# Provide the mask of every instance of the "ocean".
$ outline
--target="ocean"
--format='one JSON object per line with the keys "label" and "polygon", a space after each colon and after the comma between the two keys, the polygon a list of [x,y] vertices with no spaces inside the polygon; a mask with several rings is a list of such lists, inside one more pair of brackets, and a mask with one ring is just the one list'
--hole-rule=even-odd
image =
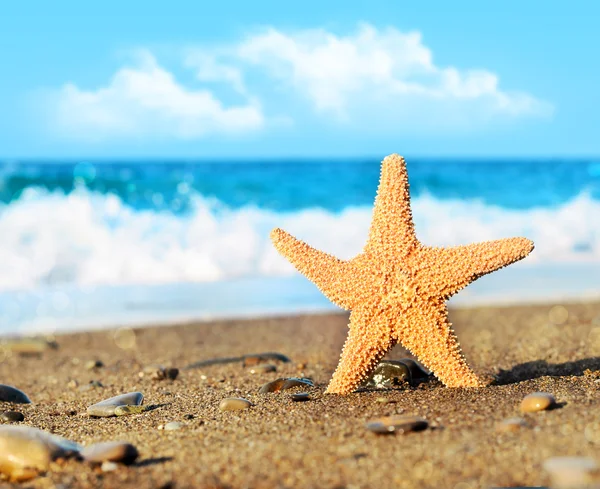
{"label": "ocean", "polygon": [[[352,160],[186,161],[5,161],[0,163],[0,334],[59,331],[121,325],[141,325],[205,319],[335,310],[313,285],[301,276],[273,249],[268,237],[272,227],[281,227],[314,246],[346,259],[361,251],[367,235],[380,169],[379,157]],[[526,260],[478,280],[451,300],[462,306],[600,297],[600,159],[563,160],[411,159],[407,160],[417,237],[426,245],[449,246],[513,236],[524,236],[534,240],[536,248]]]}

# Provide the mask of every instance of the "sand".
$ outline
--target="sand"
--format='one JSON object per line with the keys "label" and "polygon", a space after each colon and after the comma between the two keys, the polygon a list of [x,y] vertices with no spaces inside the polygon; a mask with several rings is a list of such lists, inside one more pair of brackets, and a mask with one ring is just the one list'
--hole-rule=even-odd
{"label": "sand", "polygon": [[[344,396],[323,394],[337,361],[346,333],[347,315],[337,314],[225,321],[156,328],[110,330],[56,336],[59,347],[34,356],[6,355],[0,366],[1,382],[21,388],[34,404],[18,406],[0,403],[0,410],[17,409],[25,414],[24,424],[50,431],[83,444],[120,439],[135,444],[141,455],[137,464],[106,473],[72,460],[21,486],[35,488],[66,487],[173,488],[201,487],[220,488],[423,488],[430,487],[459,489],[506,486],[542,486],[550,482],[541,464],[549,457],[568,455],[590,456],[600,461],[600,302],[576,304],[452,310],[451,317],[469,364],[491,384],[481,389],[448,389],[436,380],[394,390],[356,393]],[[152,364],[180,367],[208,358],[229,357],[269,351],[280,352],[292,358],[291,364],[277,363],[277,373],[254,374],[237,362],[181,371],[176,380],[154,380],[139,373]],[[94,419],[85,415],[87,406],[115,395],[132,391],[142,391],[151,410],[139,415]],[[495,427],[503,419],[519,415],[519,403],[526,394],[537,391],[553,393],[559,403],[558,409],[525,415],[530,427],[515,433],[497,434]],[[365,422],[374,417],[396,413],[424,416],[431,427],[419,433],[378,435],[365,430]],[[307,376],[316,382],[308,402],[291,402],[290,394],[307,388],[260,396],[258,387],[280,376]],[[255,404],[249,410],[220,412],[218,404],[225,397],[243,397]],[[183,421],[184,427],[176,431],[158,430],[159,425],[171,421]],[[80,390],[90,380],[99,380],[105,387]],[[97,358],[105,366],[89,370],[85,364]],[[408,356],[396,347],[387,358]]]}

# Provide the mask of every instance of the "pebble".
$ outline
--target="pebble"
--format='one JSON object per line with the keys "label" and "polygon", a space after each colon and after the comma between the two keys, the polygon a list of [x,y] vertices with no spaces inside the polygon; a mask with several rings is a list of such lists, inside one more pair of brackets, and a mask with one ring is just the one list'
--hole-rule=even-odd
{"label": "pebble", "polygon": [[409,367],[403,362],[392,360],[382,360],[377,366],[373,372],[362,384],[362,387],[380,389],[387,389],[407,383],[411,384],[412,378]]}
{"label": "pebble", "polygon": [[106,442],[94,444],[86,447],[81,450],[81,455],[85,461],[92,463],[116,462],[128,465],[134,462],[138,457],[139,453],[135,446],[130,443],[115,441],[113,442]]}
{"label": "pebble", "polygon": [[143,372],[140,375],[148,374],[152,380],[166,380],[164,379],[175,380],[179,373],[179,369],[173,367],[167,368],[160,365],[154,365],[144,368]]}
{"label": "pebble", "polygon": [[78,455],[81,447],[77,444],[68,440],[38,429],[26,426],[0,426],[0,472],[6,476],[12,481],[18,482],[28,480],[47,470],[51,462],[59,458],[67,458]]}
{"label": "pebble", "polygon": [[429,378],[430,374],[422,365],[415,360],[411,358],[403,358],[399,360],[399,361],[405,364],[409,368],[411,375],[413,381],[418,380],[423,380]]}
{"label": "pebble", "polygon": [[546,410],[555,406],[556,404],[556,400],[552,394],[543,392],[535,392],[524,397],[520,405],[520,410],[525,413]]}
{"label": "pebble", "polygon": [[14,387],[8,385],[0,384],[0,401],[13,403],[28,404],[32,402],[25,393],[18,389]]}
{"label": "pebble", "polygon": [[251,402],[245,399],[241,398],[226,398],[221,401],[218,408],[222,411],[228,411],[243,410],[248,408],[252,406]]}
{"label": "pebble", "polygon": [[298,402],[302,402],[310,400],[310,397],[308,393],[304,392],[300,393],[296,393],[291,395],[292,402],[293,401]]}
{"label": "pebble", "polygon": [[260,374],[274,372],[277,370],[276,366],[271,364],[263,364],[252,367],[249,371],[253,374]]}
{"label": "pebble", "polygon": [[594,460],[588,457],[574,457],[554,457],[544,460],[543,467],[549,474],[551,479],[551,487],[559,489],[579,489],[596,487],[599,479],[599,466]]}
{"label": "pebble", "polygon": [[78,388],[78,390],[82,392],[97,388],[102,388],[103,384],[99,381],[95,380],[91,380],[88,384],[83,385]]}
{"label": "pebble", "polygon": [[87,412],[89,416],[98,417],[102,417],[115,416],[115,409],[120,406],[124,406],[128,405],[133,406],[139,406],[142,404],[144,397],[142,393],[138,392],[132,392],[120,395],[102,401],[87,408]]}
{"label": "pebble", "polygon": [[20,422],[24,420],[24,416],[21,412],[15,411],[4,411],[0,416],[1,420],[5,422]]}
{"label": "pebble", "polygon": [[424,418],[416,416],[410,416],[392,415],[371,420],[367,422],[366,427],[369,431],[380,434],[401,433],[407,433],[425,430],[428,426],[428,422]]}
{"label": "pebble", "polygon": [[170,367],[172,368],[166,368],[165,371],[165,377],[170,380],[174,380],[178,377],[179,373],[179,369],[174,367]]}
{"label": "pebble", "polygon": [[197,361],[184,367],[184,369],[192,369],[215,365],[221,365],[231,363],[236,363],[241,361],[244,367],[250,366],[269,361],[279,361],[285,363],[292,361],[286,356],[279,353],[268,352],[266,353],[248,355],[244,355],[239,357],[226,357]]}
{"label": "pebble", "polygon": [[242,357],[242,362],[244,367],[252,366],[269,361],[278,361],[284,363],[288,363],[292,361],[289,358],[281,353],[268,352],[264,353],[250,355],[246,355]]}
{"label": "pebble", "polygon": [[184,423],[179,422],[175,421],[171,421],[173,422],[169,422],[164,425],[164,430],[169,431],[173,431],[178,430],[184,427]]}
{"label": "pebble", "polygon": [[260,387],[259,393],[263,394],[267,393],[276,392],[298,386],[303,387],[314,387],[313,383],[310,379],[306,378],[280,378],[265,384]]}
{"label": "pebble", "polygon": [[118,464],[114,462],[106,461],[101,464],[101,470],[104,472],[110,472],[114,471],[118,469]]}
{"label": "pebble", "polygon": [[512,418],[508,418],[504,420],[496,425],[496,432],[516,432],[528,427],[528,425],[525,419],[520,417],[514,417]]}
{"label": "pebble", "polygon": [[147,408],[145,406],[137,405],[124,405],[118,406],[114,409],[114,414],[117,416],[123,416],[127,415],[140,414],[146,412]]}
{"label": "pebble", "polygon": [[88,370],[92,370],[94,369],[101,368],[105,365],[99,360],[91,360],[86,363],[85,368]]}

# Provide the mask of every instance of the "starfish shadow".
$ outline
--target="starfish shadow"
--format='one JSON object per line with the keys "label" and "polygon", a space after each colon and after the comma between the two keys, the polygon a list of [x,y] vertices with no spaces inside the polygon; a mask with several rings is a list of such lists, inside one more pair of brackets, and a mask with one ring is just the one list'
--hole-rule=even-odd
{"label": "starfish shadow", "polygon": [[555,364],[549,363],[544,360],[539,360],[518,364],[509,370],[500,370],[497,375],[493,385],[506,385],[539,378],[546,376],[562,377],[569,376],[583,376],[586,370],[595,371],[600,371],[600,357],[592,357],[571,362],[567,362]]}

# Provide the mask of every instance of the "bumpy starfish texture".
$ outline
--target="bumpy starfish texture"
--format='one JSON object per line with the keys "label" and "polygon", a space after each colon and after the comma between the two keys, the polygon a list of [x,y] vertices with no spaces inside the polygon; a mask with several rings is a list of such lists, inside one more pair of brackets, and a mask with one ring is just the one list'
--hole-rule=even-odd
{"label": "bumpy starfish texture", "polygon": [[524,258],[533,250],[533,243],[525,238],[511,238],[449,248],[426,247],[416,239],[410,206],[409,183],[404,159],[396,154],[384,158],[368,241],[362,252],[348,262],[313,248],[280,229],[273,229],[271,238],[277,250],[321,290],[329,300],[346,310],[351,310],[349,332],[339,362],[326,392],[345,394],[354,391],[376,366],[381,358],[398,342],[410,351],[448,387],[478,387],[483,384],[467,364],[448,319],[445,300],[478,278]]}

